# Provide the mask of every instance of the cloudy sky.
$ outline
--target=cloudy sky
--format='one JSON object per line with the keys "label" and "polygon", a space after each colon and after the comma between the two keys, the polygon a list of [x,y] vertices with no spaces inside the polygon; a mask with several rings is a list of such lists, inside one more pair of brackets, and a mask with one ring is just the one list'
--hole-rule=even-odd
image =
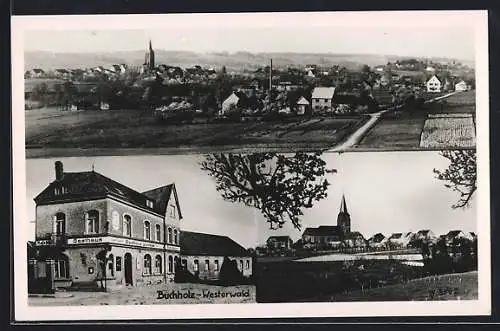
{"label": "cloudy sky", "polygon": [[[173,50],[188,50],[200,52],[225,51],[327,53],[350,54],[375,54],[409,56],[449,57],[473,61],[475,52],[473,18],[466,16],[466,12],[458,14],[410,12],[373,13],[335,14],[322,13],[266,14],[237,16],[232,14],[205,15],[201,16],[189,15],[180,16],[172,15],[145,18],[141,21],[135,18],[118,17],[106,20],[107,31],[94,28],[101,25],[96,16],[83,19],[64,17],[42,21],[25,33],[25,50],[40,50],[56,52],[83,52],[144,50],[150,37],[156,49]],[[152,24],[160,19],[161,24]],[[47,31],[49,25],[51,30]]]}
{"label": "cloudy sky", "polygon": [[[368,237],[378,232],[389,234],[393,232],[415,231],[429,228],[439,235],[453,229],[461,229],[465,231],[477,231],[476,204],[474,200],[470,208],[454,210],[450,207],[459,198],[434,177],[432,170],[436,168],[443,169],[448,166],[448,161],[436,152],[387,152],[382,153],[329,153],[321,155],[329,167],[337,169],[338,173],[328,175],[331,185],[328,190],[328,197],[307,210],[303,218],[303,227],[323,225],[335,225],[342,194],[345,194],[352,222],[352,231],[359,231]],[[256,211],[243,205],[224,201],[215,190],[215,181],[198,167],[203,156],[188,155],[184,156],[143,156],[80,158],[60,158],[67,172],[89,171],[94,163],[95,170],[138,191],[142,191],[175,182],[183,214],[182,229],[187,230],[227,235],[248,248],[264,242],[269,235],[289,235],[295,240],[299,238],[302,232],[288,225],[280,230],[269,230],[264,218]],[[28,159],[26,163],[26,203],[28,240],[33,240],[35,208],[33,198],[54,179],[54,159]]]}

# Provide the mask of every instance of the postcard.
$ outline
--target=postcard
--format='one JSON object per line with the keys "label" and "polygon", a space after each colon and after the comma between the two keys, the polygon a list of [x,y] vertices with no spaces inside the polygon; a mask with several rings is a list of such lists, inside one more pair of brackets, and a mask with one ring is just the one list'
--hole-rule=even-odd
{"label": "postcard", "polygon": [[58,321],[331,317],[489,315],[491,308],[487,14],[481,11],[347,12],[52,16],[12,17],[13,39],[14,270],[15,318],[20,321]]}

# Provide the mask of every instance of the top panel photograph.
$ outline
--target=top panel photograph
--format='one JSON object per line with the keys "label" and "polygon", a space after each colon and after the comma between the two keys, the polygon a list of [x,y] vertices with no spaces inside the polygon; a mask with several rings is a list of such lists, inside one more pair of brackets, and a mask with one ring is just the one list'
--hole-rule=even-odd
{"label": "top panel photograph", "polygon": [[477,117],[488,117],[487,62],[487,49],[481,49],[487,37],[483,15],[465,12],[382,12],[231,14],[212,14],[44,17],[20,18],[13,26],[13,33],[22,38],[13,38],[14,80],[14,114],[23,115],[26,157],[149,154],[181,154],[223,152],[247,153],[264,152],[299,152],[476,149]]}

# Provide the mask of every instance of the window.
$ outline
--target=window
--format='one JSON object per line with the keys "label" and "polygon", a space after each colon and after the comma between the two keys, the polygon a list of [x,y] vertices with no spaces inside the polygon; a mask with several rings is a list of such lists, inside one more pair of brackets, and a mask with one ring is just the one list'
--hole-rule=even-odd
{"label": "window", "polygon": [[328,102],[329,99],[324,99],[324,102]]}
{"label": "window", "polygon": [[250,269],[250,260],[246,260],[246,269]]}
{"label": "window", "polygon": [[176,216],[176,207],[172,205],[170,205],[169,209],[169,213],[171,218],[175,218]]}
{"label": "window", "polygon": [[62,259],[54,261],[54,277],[57,278],[68,278],[69,276],[68,267],[68,263],[65,259]]}
{"label": "window", "polygon": [[59,187],[55,187],[54,189],[54,193],[57,197],[57,195],[61,195],[61,188]]}
{"label": "window", "polygon": [[55,234],[63,234],[66,232],[65,225],[65,214],[63,213],[57,213],[55,219],[55,225],[54,230]]}
{"label": "window", "polygon": [[243,271],[244,264],[243,260],[240,260],[240,270]]}
{"label": "window", "polygon": [[99,212],[96,210],[92,210],[86,213],[86,233],[99,233]]}
{"label": "window", "polygon": [[219,262],[220,261],[216,260],[214,262],[214,270],[217,271],[219,270]]}
{"label": "window", "polygon": [[194,260],[193,263],[193,268],[194,272],[198,272],[199,268],[199,264],[198,260]]}
{"label": "window", "polygon": [[173,232],[173,240],[175,244],[178,244],[178,233],[176,229],[174,229]]}
{"label": "window", "polygon": [[161,241],[161,226],[158,224],[156,224],[155,227],[155,240],[157,241]]}
{"label": "window", "polygon": [[129,215],[124,215],[123,218],[123,235],[126,236],[131,236],[131,216]]}
{"label": "window", "polygon": [[122,270],[122,260],[121,256],[117,256],[116,259],[116,270],[117,272]]}
{"label": "window", "polygon": [[144,268],[143,273],[149,275],[151,274],[151,256],[148,254],[147,253],[144,257]]}
{"label": "window", "polygon": [[144,221],[144,239],[149,240],[151,239],[151,231],[150,222],[148,221]]}
{"label": "window", "polygon": [[170,254],[168,257],[168,273],[172,273],[173,271],[173,258]]}
{"label": "window", "polygon": [[162,257],[160,255],[156,255],[155,260],[155,273],[159,274],[162,273]]}
{"label": "window", "polygon": [[146,206],[150,208],[154,208],[154,202],[151,200],[146,200]]}
{"label": "window", "polygon": [[205,260],[205,271],[209,271],[209,260]]}
{"label": "window", "polygon": [[168,228],[168,243],[172,243],[172,229],[170,228]]}

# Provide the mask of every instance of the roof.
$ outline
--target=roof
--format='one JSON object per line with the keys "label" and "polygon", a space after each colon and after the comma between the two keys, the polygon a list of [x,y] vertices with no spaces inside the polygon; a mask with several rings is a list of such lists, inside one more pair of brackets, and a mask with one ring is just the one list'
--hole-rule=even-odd
{"label": "roof", "polygon": [[428,79],[427,82],[432,81],[430,80],[436,79],[441,83],[442,80],[436,75],[434,75]]}
{"label": "roof", "polygon": [[315,87],[312,94],[312,98],[319,99],[332,99],[335,91],[335,87]]}
{"label": "roof", "polygon": [[385,238],[385,236],[381,233],[376,233],[378,234],[373,235],[369,240],[376,243],[383,241]]}
{"label": "roof", "polygon": [[427,229],[428,230],[422,230],[418,231],[418,234],[426,235],[431,231]]}
{"label": "roof", "polygon": [[305,229],[303,235],[320,236],[337,236],[341,234],[342,233],[341,229],[337,226],[320,226],[316,228],[313,228],[309,227]]}
{"label": "roof", "polygon": [[446,237],[450,238],[454,238],[461,233],[463,232],[460,230],[452,230],[447,233]]}
{"label": "roof", "polygon": [[290,240],[292,239],[288,236],[271,236],[268,238],[268,242],[270,240],[276,240],[280,241],[285,240]]}
{"label": "roof", "polygon": [[230,238],[226,236],[194,232],[186,231],[181,231],[180,238],[180,246],[181,244],[180,253],[181,255],[208,256],[230,256],[234,257],[245,256],[250,256],[250,255],[245,248]]}
{"label": "roof", "polygon": [[[46,204],[53,202],[59,202],[77,199],[103,198],[109,195],[117,197],[142,208],[148,209],[160,215],[165,215],[166,204],[156,202],[152,208],[146,206],[146,199],[155,199],[148,193],[155,190],[147,191],[148,195],[141,193],[130,188],[101,174],[94,171],[87,172],[64,172],[63,176],[61,180],[56,180],[51,183],[38,195],[34,199],[37,205]],[[63,186],[67,188],[68,193],[57,195],[54,194],[54,188],[58,186]],[[171,189],[175,190],[174,184],[170,184]],[[165,193],[160,197],[165,198]]]}
{"label": "roof", "polygon": [[391,239],[400,239],[402,237],[402,233],[394,233],[388,238]]}

